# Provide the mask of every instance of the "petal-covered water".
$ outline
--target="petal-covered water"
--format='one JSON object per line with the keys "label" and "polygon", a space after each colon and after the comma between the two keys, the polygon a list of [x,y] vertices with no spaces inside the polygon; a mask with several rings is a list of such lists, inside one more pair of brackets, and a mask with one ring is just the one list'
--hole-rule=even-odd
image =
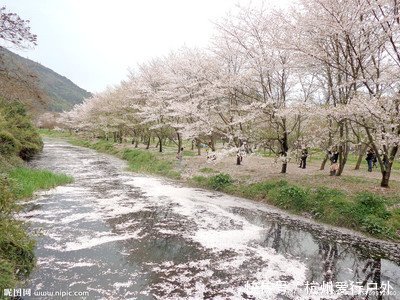
{"label": "petal-covered water", "polygon": [[[349,231],[334,229],[292,216],[262,204],[213,192],[184,187],[161,179],[124,172],[124,161],[87,149],[73,146],[63,141],[47,140],[43,153],[32,162],[32,166],[70,174],[75,178],[75,183],[38,194],[36,198],[27,204],[20,218],[30,222],[30,230],[37,235],[37,267],[24,288],[32,294],[26,299],[54,299],[66,292],[70,299],[84,298],[89,299],[310,299],[350,299],[352,294],[358,299],[364,299],[367,292],[370,299],[397,299],[395,293],[400,296],[400,245],[366,239]],[[380,291],[383,296],[373,296]]]}

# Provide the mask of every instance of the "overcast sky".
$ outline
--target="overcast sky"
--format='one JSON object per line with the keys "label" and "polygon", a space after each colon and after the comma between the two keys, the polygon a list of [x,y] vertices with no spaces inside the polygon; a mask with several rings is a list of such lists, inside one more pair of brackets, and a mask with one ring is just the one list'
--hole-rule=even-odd
{"label": "overcast sky", "polygon": [[[223,16],[236,6],[237,0],[112,0],[7,0],[0,1],[0,5],[5,5],[8,11],[18,13],[21,18],[30,20],[33,33],[38,35],[38,46],[31,50],[9,49],[17,53],[40,63],[67,77],[84,89],[94,92],[102,91],[107,85],[117,84],[126,77],[129,68],[134,69],[138,63],[145,61],[153,57],[163,55],[184,45],[191,46],[205,47],[213,33],[213,21]],[[272,5],[283,1],[275,0],[266,1]],[[239,0],[242,4],[251,2],[248,0]],[[256,2],[261,0],[252,0]]]}

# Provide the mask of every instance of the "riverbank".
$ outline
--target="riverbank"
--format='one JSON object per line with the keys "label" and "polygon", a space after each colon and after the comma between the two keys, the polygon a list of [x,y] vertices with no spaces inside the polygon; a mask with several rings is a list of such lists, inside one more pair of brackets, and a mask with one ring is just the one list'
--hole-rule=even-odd
{"label": "riverbank", "polygon": [[16,287],[20,281],[26,278],[31,272],[35,265],[34,249],[35,243],[33,238],[27,234],[26,225],[23,223],[14,219],[12,215],[20,210],[20,200],[31,197],[35,191],[50,189],[59,185],[70,183],[74,180],[70,177],[62,174],[57,174],[44,170],[36,170],[20,166],[0,171],[0,210],[1,214],[0,229],[0,290],[2,290]]}
{"label": "riverbank", "polygon": [[20,208],[19,202],[22,199],[31,197],[35,191],[52,188],[58,185],[72,182],[72,178],[65,175],[56,174],[43,170],[30,169],[23,160],[28,160],[41,151],[43,146],[41,138],[33,124],[29,115],[21,104],[6,102],[0,99],[0,292],[0,299],[4,290],[16,287],[21,281],[26,278],[35,266],[34,247],[36,242],[27,234],[26,227],[22,222],[15,220],[14,215]]}
{"label": "riverbank", "polygon": [[245,157],[243,165],[236,166],[234,157],[230,156],[208,163],[205,156],[197,156],[195,151],[186,150],[183,156],[184,164],[177,164],[175,148],[166,146],[163,153],[159,153],[153,148],[146,150],[142,148],[135,148],[130,144],[118,144],[103,140],[89,139],[75,135],[70,137],[68,133],[46,132],[41,133],[49,136],[67,138],[72,144],[90,148],[122,158],[127,160],[131,171],[154,174],[180,180],[193,186],[216,190],[254,200],[265,202],[303,216],[328,224],[344,227],[365,233],[378,238],[400,241],[400,186],[398,170],[394,172],[390,190],[379,188],[379,181],[377,171],[372,174],[366,172],[349,170],[343,177],[332,177],[328,175],[328,171],[319,171],[319,161],[313,159],[306,170],[299,169],[295,163],[289,164],[289,174],[279,174],[279,166],[274,165],[273,159],[259,155]]}

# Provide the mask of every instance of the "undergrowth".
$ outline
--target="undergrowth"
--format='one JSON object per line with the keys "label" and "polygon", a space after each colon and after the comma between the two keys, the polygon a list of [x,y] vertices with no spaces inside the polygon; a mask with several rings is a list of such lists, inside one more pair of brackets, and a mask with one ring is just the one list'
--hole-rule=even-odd
{"label": "undergrowth", "polygon": [[9,178],[14,181],[13,192],[16,198],[24,198],[31,197],[36,190],[45,189],[50,189],[55,187],[59,185],[71,183],[73,180],[73,178],[64,174],[55,174],[49,171],[45,170],[39,170],[26,168],[22,167],[19,167],[12,170],[9,174]]}

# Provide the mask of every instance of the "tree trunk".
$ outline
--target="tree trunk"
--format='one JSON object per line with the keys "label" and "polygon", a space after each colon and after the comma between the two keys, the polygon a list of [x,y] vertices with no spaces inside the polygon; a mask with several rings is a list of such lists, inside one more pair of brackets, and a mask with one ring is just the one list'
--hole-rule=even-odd
{"label": "tree trunk", "polygon": [[147,142],[146,149],[147,150],[148,150],[150,146],[151,138],[149,135]]}
{"label": "tree trunk", "polygon": [[158,137],[159,141],[158,143],[159,145],[159,152],[162,152],[163,147],[163,143],[161,142],[163,142],[161,137]]}
{"label": "tree trunk", "polygon": [[365,151],[366,152],[368,145],[363,146],[365,147],[360,146],[358,158],[355,166],[354,170],[359,170]]}
{"label": "tree trunk", "polygon": [[283,162],[285,163],[282,163],[281,173],[285,174],[287,171],[287,162]]}
{"label": "tree trunk", "polygon": [[198,139],[195,139],[196,146],[198,151],[198,156],[202,155],[201,154],[201,152],[200,141]]}
{"label": "tree trunk", "polygon": [[241,165],[241,159],[239,155],[237,155],[236,164],[237,165]]}
{"label": "tree trunk", "polygon": [[214,152],[215,150],[215,141],[213,136],[211,136],[210,142],[211,140],[210,146],[212,151]]}
{"label": "tree trunk", "polygon": [[[289,147],[288,146],[288,135],[286,129],[285,130],[283,134],[283,137],[280,142],[281,142],[282,155],[284,158],[285,159],[282,164],[281,173],[285,174],[287,171],[287,155]],[[286,128],[286,120],[284,119],[283,118],[282,122],[284,126],[282,127]]]}
{"label": "tree trunk", "polygon": [[182,145],[182,138],[180,134],[181,133],[177,133],[178,143],[178,152],[181,151]]}
{"label": "tree trunk", "polygon": [[341,176],[341,174],[342,174],[347,161],[348,155],[348,141],[347,143],[348,137],[348,129],[346,124],[340,124],[340,136],[341,140],[346,139],[346,142],[340,144],[339,147],[339,168],[336,174],[336,176]]}
{"label": "tree trunk", "polygon": [[391,165],[390,163],[390,167],[387,168],[387,170],[382,172],[381,188],[382,187],[389,187],[389,183],[391,172]]}
{"label": "tree trunk", "polygon": [[119,131],[118,136],[118,140],[120,144],[123,142],[123,135],[122,131]]}
{"label": "tree trunk", "polygon": [[320,170],[324,170],[327,160],[328,162],[329,157],[329,156],[330,155],[326,154],[321,164],[320,169]]}

